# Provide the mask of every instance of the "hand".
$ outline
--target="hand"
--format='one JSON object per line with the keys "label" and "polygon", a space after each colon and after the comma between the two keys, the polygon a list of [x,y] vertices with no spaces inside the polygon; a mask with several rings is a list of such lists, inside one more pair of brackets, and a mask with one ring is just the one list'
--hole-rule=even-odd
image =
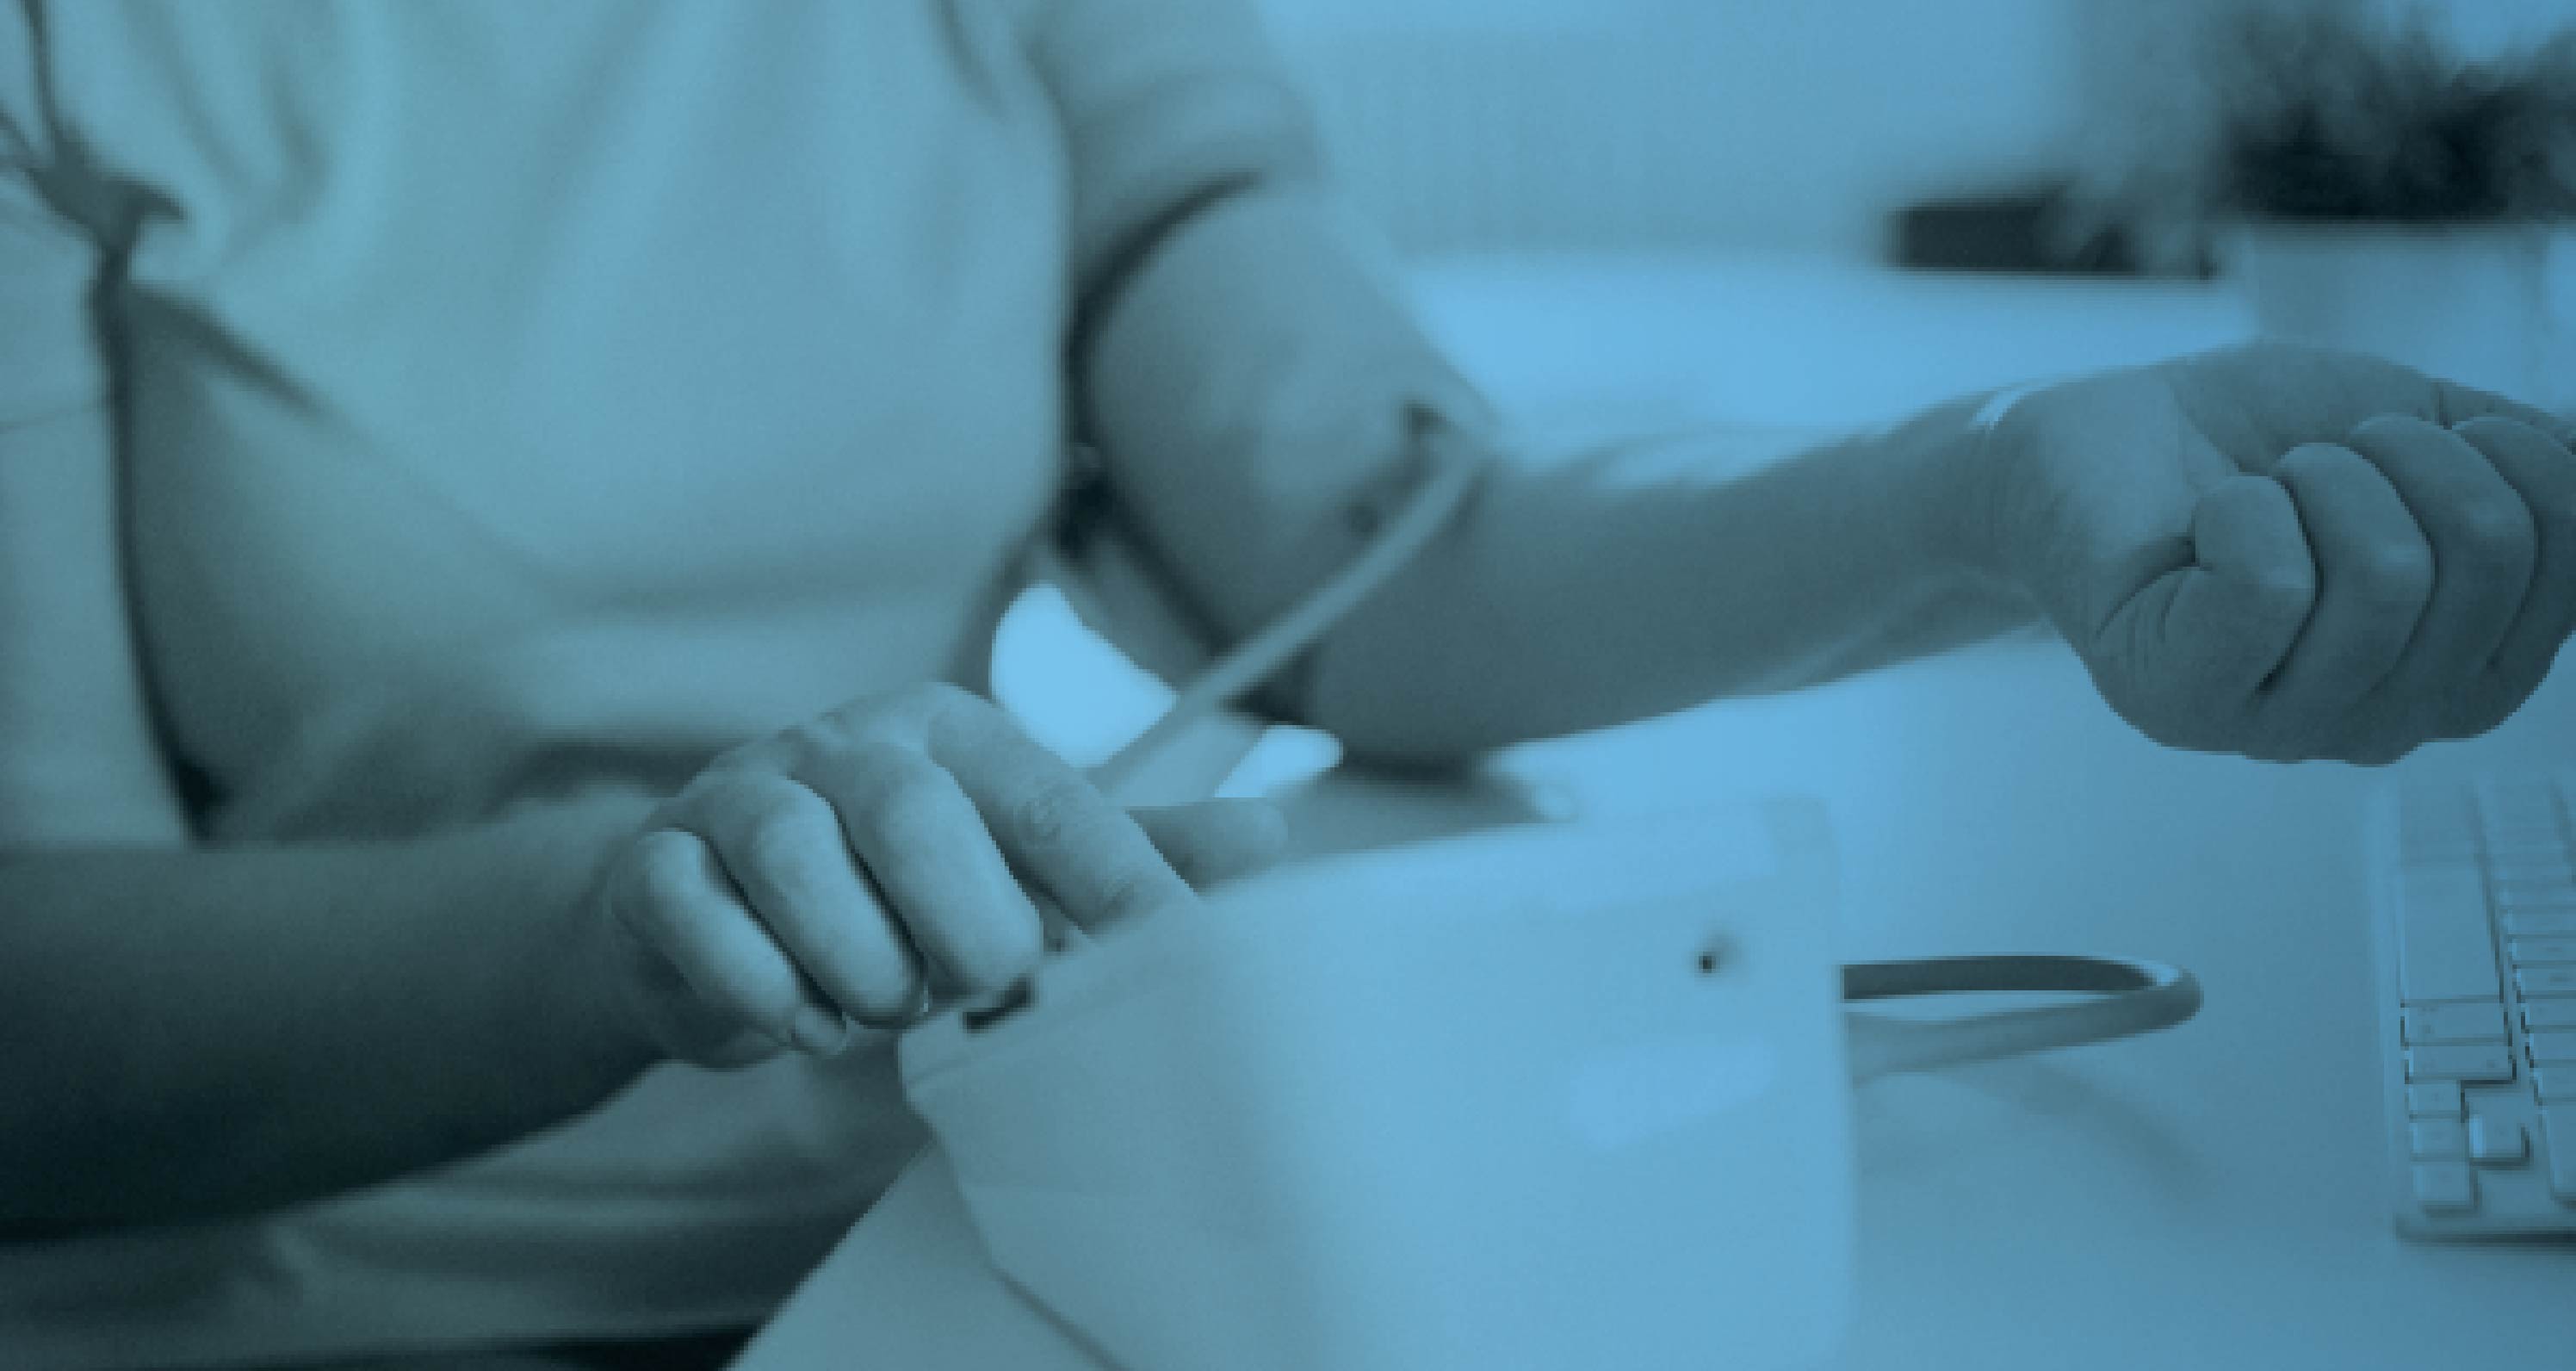
{"label": "hand", "polygon": [[1036,965],[1049,944],[1035,891],[1084,928],[1157,914],[1187,914],[1197,902],[1192,886],[1265,866],[1280,851],[1285,833],[1275,808],[1250,800],[1124,812],[987,702],[952,687],[932,686],[860,701],[718,759],[657,811],[609,863],[594,906],[618,1009],[665,1053],[707,1066],[745,1065],[790,1047],[823,1055],[841,1050],[858,1028],[895,1032],[941,1001],[1000,989]]}
{"label": "hand", "polygon": [[2282,760],[2325,758],[2384,765],[2429,740],[2473,736],[2504,722],[2543,681],[2576,618],[2576,427],[2512,402],[2365,357],[2282,347],[2251,347],[2024,394],[1992,425],[1981,470],[1991,566],[2027,590],[2072,644],[2113,709],[2151,738],[2176,747]]}

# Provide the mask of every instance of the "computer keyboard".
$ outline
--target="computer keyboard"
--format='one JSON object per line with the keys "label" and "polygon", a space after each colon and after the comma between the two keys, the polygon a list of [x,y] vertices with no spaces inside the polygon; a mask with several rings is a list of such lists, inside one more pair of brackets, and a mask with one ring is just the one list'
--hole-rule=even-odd
{"label": "computer keyboard", "polygon": [[2429,1238],[2576,1233],[2576,771],[2483,776],[2474,781],[2396,786],[2383,791],[2370,838],[2390,1174],[2396,1225],[2409,1236]]}

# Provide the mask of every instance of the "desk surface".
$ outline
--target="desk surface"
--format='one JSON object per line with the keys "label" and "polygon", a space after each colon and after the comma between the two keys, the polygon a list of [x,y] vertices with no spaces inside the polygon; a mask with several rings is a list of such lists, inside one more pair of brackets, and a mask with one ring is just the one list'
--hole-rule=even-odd
{"label": "desk surface", "polygon": [[[2158,750],[2113,718],[2060,645],[2027,636],[1792,697],[1727,703],[1659,723],[1525,751],[1508,768],[1571,793],[1592,814],[1778,791],[1822,796],[1835,817],[1844,873],[1840,941],[1850,959],[1983,951],[2098,951],[2174,961],[2200,974],[2208,1005],[2184,1030],[2135,1041],[1871,1085],[1856,1100],[1861,1223],[1860,1317],[1838,1366],[1856,1368],[2527,1367],[2576,1365],[2576,1243],[2435,1249],[2400,1244],[2384,1210],[2379,1082],[2360,843],[2361,803],[2381,775],[2332,766],[2276,767]],[[2168,355],[2244,336],[2244,308],[2224,289],[2163,290],[1908,278],[1815,262],[1719,265],[1573,261],[1532,272],[1510,263],[1457,263],[1423,277],[1425,312],[1481,382],[1539,416],[1797,425],[1865,420],[1975,387]],[[898,1189],[828,1260],[749,1351],[738,1371],[1089,1367],[987,1276],[950,1190],[934,1172]],[[2576,766],[2576,667],[2565,667],[2538,700],[2496,736],[2419,755],[2402,773],[2443,773],[2537,757]],[[1391,810],[1319,801],[1308,827],[1386,826]]]}
{"label": "desk surface", "polygon": [[[1822,795],[1835,815],[1845,877],[1840,939],[1849,958],[2002,950],[2091,950],[2175,960],[2202,976],[2208,1007],[2185,1030],[2114,1045],[1873,1084],[1857,1096],[1862,1312],[1839,1366],[1862,1368],[2567,1366],[2576,1347],[2576,1244],[2430,1248],[2399,1243],[2384,1211],[2378,1078],[2359,840],[2362,800],[2380,775],[2332,766],[2275,767],[2161,751],[2126,731],[2055,645],[2026,637],[1796,697],[1733,704],[1512,759],[1512,769],[1575,793],[1588,812],[1784,790]],[[755,1345],[739,1371],[885,1366],[1089,1370],[986,1275],[942,1174],[903,1188],[854,1232]],[[2563,673],[2521,718],[2491,738],[2422,755],[2401,770],[2431,775],[2540,754],[2576,764],[2576,684]]]}

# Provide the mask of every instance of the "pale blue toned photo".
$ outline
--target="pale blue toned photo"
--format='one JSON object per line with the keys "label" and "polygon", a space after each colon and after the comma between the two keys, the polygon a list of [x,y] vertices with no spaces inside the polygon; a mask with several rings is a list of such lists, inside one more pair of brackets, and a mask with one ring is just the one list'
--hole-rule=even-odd
{"label": "pale blue toned photo", "polygon": [[2576,1366],[2576,683],[2558,666],[2576,622],[2576,3],[2511,0],[0,0],[0,1371],[2125,1371]]}

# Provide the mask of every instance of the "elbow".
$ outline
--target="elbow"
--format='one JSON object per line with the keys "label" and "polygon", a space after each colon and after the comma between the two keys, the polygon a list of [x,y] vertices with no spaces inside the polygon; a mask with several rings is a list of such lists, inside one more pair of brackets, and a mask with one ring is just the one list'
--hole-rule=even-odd
{"label": "elbow", "polygon": [[1294,721],[1330,735],[1340,746],[1343,766],[1375,773],[1436,782],[1471,775],[1495,752],[1526,739],[1507,730],[1484,725],[1463,710],[1442,708],[1434,701],[1369,696],[1347,691],[1315,692]]}
{"label": "elbow", "polygon": [[1342,766],[1374,774],[1431,784],[1459,781],[1474,775],[1497,748],[1444,738],[1429,738],[1413,735],[1333,734],[1342,747]]}

